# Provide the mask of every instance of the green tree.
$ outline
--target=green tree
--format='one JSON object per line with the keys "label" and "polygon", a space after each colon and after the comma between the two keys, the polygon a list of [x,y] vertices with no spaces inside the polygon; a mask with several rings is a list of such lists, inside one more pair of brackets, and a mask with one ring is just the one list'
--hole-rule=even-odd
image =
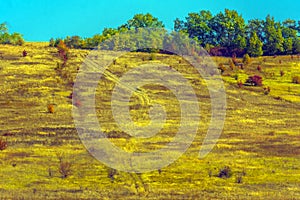
{"label": "green tree", "polygon": [[279,54],[283,52],[284,50],[283,46],[284,40],[283,35],[282,37],[282,32],[280,23],[276,23],[273,17],[272,17],[268,15],[264,24],[265,43],[263,49],[266,54],[270,55]]}
{"label": "green tree", "polygon": [[49,41],[49,45],[50,47],[54,47],[55,45],[55,41],[52,37]]}
{"label": "green tree", "polygon": [[292,54],[293,52],[293,39],[291,38],[285,38],[284,41],[283,46],[285,55],[286,54]]}
{"label": "green tree", "polygon": [[14,45],[18,45],[20,46],[24,44],[24,39],[23,39],[21,34],[19,33],[14,33],[10,35],[10,44]]}
{"label": "green tree", "polygon": [[203,10],[198,13],[190,13],[189,12],[188,17],[186,17],[185,29],[191,38],[197,38],[198,42],[204,47],[207,43],[208,44],[212,43],[211,37],[212,33],[212,30],[210,26],[210,20],[211,20],[213,16],[212,15],[209,11],[205,11]]}
{"label": "green tree", "polygon": [[0,26],[0,35],[1,35],[8,32],[8,29],[6,23],[1,23]]}
{"label": "green tree", "polygon": [[6,44],[19,45],[23,45],[24,43],[24,39],[23,39],[21,34],[19,33],[17,33],[9,34],[8,29],[6,23],[2,23],[1,25],[0,23],[0,44]]}
{"label": "green tree", "polygon": [[185,25],[184,21],[179,19],[180,18],[176,18],[174,21],[174,30],[177,32],[181,31],[185,29]]}
{"label": "green tree", "polygon": [[286,19],[288,20],[283,21],[281,29],[282,29],[282,35],[284,39],[283,46],[285,55],[286,54],[299,53],[298,51],[297,53],[297,48],[299,39],[297,35],[298,33],[296,22],[297,21],[290,19]]}
{"label": "green tree", "polygon": [[[132,19],[128,20],[126,24],[122,26],[121,27],[126,27],[129,29],[146,28],[156,28],[161,29],[159,28],[164,28],[164,24],[155,17],[148,13],[146,14],[136,14]],[[119,28],[120,29],[120,26]]]}
{"label": "green tree", "polygon": [[252,19],[254,20],[249,20],[246,28],[248,37],[250,38],[252,33],[255,32],[256,32],[257,35],[260,40],[260,41],[264,42],[264,21],[262,20],[256,19]]}
{"label": "green tree", "polygon": [[252,31],[251,36],[249,40],[249,45],[247,49],[248,54],[250,54],[250,56],[255,57],[263,55],[263,52],[262,47],[263,45],[262,40],[261,42],[259,38],[256,33],[257,32],[253,32]]}
{"label": "green tree", "polygon": [[217,43],[221,46],[230,48],[231,49],[237,48],[244,49],[246,46],[246,25],[244,20],[243,17],[233,10],[225,9],[224,13],[220,12],[212,19],[211,26],[213,30],[213,34],[215,35],[216,44]]}

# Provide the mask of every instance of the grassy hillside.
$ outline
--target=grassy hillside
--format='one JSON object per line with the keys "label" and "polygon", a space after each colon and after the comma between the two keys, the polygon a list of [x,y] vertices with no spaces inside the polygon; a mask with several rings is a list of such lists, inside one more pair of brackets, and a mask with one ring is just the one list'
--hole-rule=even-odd
{"label": "grassy hillside", "polygon": [[[169,166],[157,171],[141,174],[132,174],[121,172],[115,172],[93,158],[81,143],[73,122],[72,113],[73,106],[70,97],[73,79],[89,51],[83,50],[71,50],[67,65],[62,69],[57,70],[62,61],[58,56],[56,48],[48,47],[48,43],[27,43],[22,47],[0,45],[0,103],[1,107],[0,118],[0,139],[7,142],[7,148],[0,152],[0,199],[77,199],[117,199],[121,198],[132,199],[235,199],[300,199],[300,86],[292,82],[292,76],[300,76],[300,59],[296,56],[265,57],[252,59],[250,64],[245,66],[243,70],[236,67],[230,69],[229,58],[214,58],[217,63],[226,67],[223,76],[227,97],[227,115],[223,132],[217,144],[211,153],[202,160],[197,157],[210,121],[210,99],[204,80],[192,74],[193,71],[189,65],[176,56],[141,53],[130,53],[116,60],[110,67],[111,71],[119,76],[127,70],[144,63],[167,63],[184,74],[189,80],[196,92],[201,110],[201,122],[194,142],[185,154]],[[127,150],[130,145],[136,141],[120,130],[113,121],[110,109],[110,92],[115,84],[110,80],[104,77],[99,84],[96,96],[97,116],[105,132],[113,143]],[[135,147],[146,151],[158,149],[171,140],[178,127],[180,119],[178,108],[170,106],[170,102],[176,102],[176,98],[166,88],[149,86],[144,88],[148,94],[159,98],[159,103],[163,104],[170,115],[165,128],[150,141],[140,141]],[[133,96],[131,107],[132,119],[146,124],[149,120],[145,112],[148,108],[139,106],[139,99]],[[239,81],[245,82],[249,75],[259,75],[263,77],[263,87],[238,86]],[[49,113],[48,104],[54,104],[54,113]],[[264,94],[264,87],[270,87],[270,94]],[[22,57],[22,52],[25,48],[28,53],[27,57]],[[141,144],[148,144],[149,149]],[[256,69],[260,64],[261,70]],[[281,77],[280,71],[285,72]]]}

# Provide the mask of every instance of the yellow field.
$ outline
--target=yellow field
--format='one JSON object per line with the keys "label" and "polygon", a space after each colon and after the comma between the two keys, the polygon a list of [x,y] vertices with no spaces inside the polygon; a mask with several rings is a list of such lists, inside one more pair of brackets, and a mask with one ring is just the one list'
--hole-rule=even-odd
{"label": "yellow field", "polygon": [[[223,132],[214,149],[204,159],[199,159],[198,154],[210,121],[210,99],[204,80],[195,76],[187,63],[178,61],[179,57],[168,55],[141,53],[131,53],[115,61],[109,68],[119,77],[128,69],[146,63],[168,63],[177,70],[185,74],[195,90],[201,110],[201,121],[195,140],[186,153],[175,162],[160,170],[142,174],[115,172],[91,156],[79,139],[72,117],[72,100],[68,98],[72,91],[72,83],[82,63],[90,51],[84,50],[70,50],[70,55],[66,67],[59,71],[55,68],[61,63],[56,48],[48,47],[48,43],[27,43],[21,47],[0,45],[0,103],[1,107],[0,118],[0,139],[7,142],[7,148],[0,152],[0,199],[124,199],[300,199],[300,84],[292,83],[292,76],[300,76],[300,58],[287,56],[253,58],[251,63],[243,70],[236,68],[230,70],[228,58],[213,58],[218,64],[222,63],[226,68],[223,77],[226,89],[227,101],[226,121]],[[144,88],[149,95],[157,95],[157,102],[165,106],[169,116],[166,126],[158,135],[148,140],[135,140],[119,129],[113,121],[110,109],[110,93],[114,85],[110,80],[103,78],[98,87],[96,96],[97,116],[111,142],[125,150],[134,151],[128,147],[133,143],[138,142],[134,147],[146,151],[157,150],[172,139],[180,121],[178,107],[168,106],[177,99],[166,88],[149,86]],[[131,108],[132,120],[146,125],[150,120],[146,113],[149,108],[140,106],[139,98],[133,97]],[[237,83],[240,79],[243,83],[250,75],[262,75],[264,87],[238,87]],[[59,170],[62,163],[70,163],[70,168],[67,178]],[[218,177],[227,166],[231,172],[229,177]],[[48,104],[53,104],[54,112],[49,114]],[[22,58],[22,52],[25,48],[29,55]],[[263,88],[270,87],[270,93],[266,95]],[[259,64],[263,70],[256,70]],[[280,76],[280,71],[284,71],[284,75]]]}

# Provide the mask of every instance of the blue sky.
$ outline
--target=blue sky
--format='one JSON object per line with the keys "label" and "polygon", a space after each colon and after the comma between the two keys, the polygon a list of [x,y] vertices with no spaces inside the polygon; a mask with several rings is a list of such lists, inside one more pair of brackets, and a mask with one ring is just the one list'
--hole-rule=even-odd
{"label": "blue sky", "polygon": [[7,22],[10,32],[18,32],[22,33],[26,41],[47,41],[52,37],[64,37],[68,35],[78,35],[82,37],[89,37],[97,33],[101,33],[104,27],[116,27],[124,23],[138,13],[150,13],[165,23],[167,29],[173,29],[173,22],[176,17],[183,19],[189,12],[197,12],[201,10],[209,10],[214,14],[224,10],[226,8],[237,10],[246,20],[256,18],[263,19],[268,14],[274,16],[276,20],[282,20],[289,18],[300,20],[299,7],[300,9],[300,1],[294,0],[287,0],[283,1],[273,0],[248,0],[250,1],[242,0],[43,0],[0,0],[0,23]]}

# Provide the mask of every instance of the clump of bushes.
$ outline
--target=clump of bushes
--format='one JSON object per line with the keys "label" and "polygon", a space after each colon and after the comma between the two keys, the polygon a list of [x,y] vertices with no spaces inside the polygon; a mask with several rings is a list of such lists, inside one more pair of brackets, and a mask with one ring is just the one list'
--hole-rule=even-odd
{"label": "clump of bushes", "polygon": [[300,76],[295,76],[292,78],[292,82],[296,84],[300,84]]}
{"label": "clump of bushes", "polygon": [[255,76],[249,76],[245,83],[245,85],[258,86],[262,86],[262,77],[257,75],[253,75]]}
{"label": "clump of bushes", "polygon": [[6,149],[7,147],[7,142],[1,139],[0,140],[0,149],[1,151]]}

